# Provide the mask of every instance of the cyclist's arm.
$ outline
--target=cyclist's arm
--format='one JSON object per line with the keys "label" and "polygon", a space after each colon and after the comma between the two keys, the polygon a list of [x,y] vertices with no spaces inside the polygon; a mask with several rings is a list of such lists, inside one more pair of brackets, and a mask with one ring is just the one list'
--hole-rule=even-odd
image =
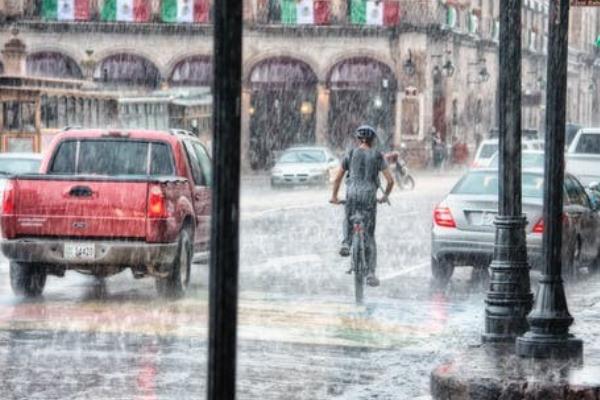
{"label": "cyclist's arm", "polygon": [[341,184],[342,181],[346,171],[341,167],[337,170],[334,180],[333,185],[332,196],[330,200],[331,203],[336,204],[339,202],[338,198],[338,194]]}
{"label": "cyclist's arm", "polygon": [[382,172],[384,177],[386,181],[386,186],[384,194],[384,200],[386,200],[389,196],[392,190],[394,183],[394,181],[390,171],[389,167],[386,167]]}

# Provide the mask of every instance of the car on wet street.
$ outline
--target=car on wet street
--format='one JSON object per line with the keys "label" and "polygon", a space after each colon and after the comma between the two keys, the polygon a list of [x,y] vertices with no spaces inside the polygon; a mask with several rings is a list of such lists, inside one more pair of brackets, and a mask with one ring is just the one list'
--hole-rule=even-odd
{"label": "car on wet street", "polygon": [[[544,150],[523,150],[521,156],[521,165],[523,169],[534,168],[544,168]],[[491,159],[489,164],[489,168],[498,168],[499,158],[499,153],[497,152]]]}
{"label": "car on wet street", "polygon": [[304,147],[292,147],[283,152],[272,169],[271,172],[271,187],[276,188],[287,186],[306,185],[326,185],[330,182],[334,172],[340,164],[339,160],[334,156],[330,150],[324,147],[315,147],[308,146]]}
{"label": "car on wet street", "polygon": [[[434,210],[431,233],[432,245],[431,270],[434,281],[445,284],[451,277],[456,266],[471,266],[476,270],[485,270],[493,257],[495,234],[494,220],[498,209],[498,171],[494,169],[470,170],[463,176],[444,199]],[[564,183],[563,245],[563,274],[567,277],[574,277],[579,267],[587,266],[591,271],[597,271],[600,266],[599,252],[600,242],[600,219],[598,204],[595,194],[589,195],[575,176],[566,173]],[[544,230],[543,209],[543,198],[544,176],[542,169],[525,169],[522,175],[522,203],[523,213],[527,219],[526,234],[528,260],[532,268],[539,268],[542,262],[542,234]]]}
{"label": "car on wet street", "polygon": [[42,155],[38,153],[18,153],[0,153],[0,177],[13,174],[30,173],[36,172],[39,170],[42,160]]}

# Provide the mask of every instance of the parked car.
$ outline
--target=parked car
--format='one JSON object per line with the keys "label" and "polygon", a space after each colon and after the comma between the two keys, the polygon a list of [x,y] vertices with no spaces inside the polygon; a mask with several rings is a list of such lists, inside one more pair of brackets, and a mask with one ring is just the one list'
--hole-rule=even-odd
{"label": "parked car", "polygon": [[[493,223],[498,210],[498,171],[494,169],[470,170],[463,176],[446,197],[434,210],[432,228],[432,276],[439,282],[445,283],[451,276],[455,267],[462,266],[472,266],[476,268],[486,268],[492,260],[495,236],[495,227]],[[574,276],[578,267],[587,266],[594,272],[600,269],[599,249],[600,245],[600,218],[597,199],[592,202],[581,183],[572,175],[567,173],[564,182],[565,191],[563,228],[563,275]],[[544,229],[543,212],[543,171],[538,169],[524,170],[522,177],[522,200],[523,212],[527,219],[526,233],[528,261],[533,268],[540,268],[542,261],[542,234]]]}
{"label": "parked car", "polygon": [[0,177],[3,175],[7,175],[38,172],[42,161],[42,155],[38,153],[0,153]]}
{"label": "parked car", "polygon": [[565,148],[568,149],[568,148],[572,142],[578,132],[582,127],[581,125],[572,123],[567,123],[565,126]]}
{"label": "parked car", "polygon": [[286,150],[278,159],[271,171],[271,186],[275,188],[284,186],[303,185],[326,185],[331,181],[334,172],[340,165],[339,161],[326,147],[293,147]]}
{"label": "parked car", "polygon": [[135,277],[154,276],[159,294],[169,297],[183,295],[189,282],[193,253],[206,251],[209,243],[211,197],[211,161],[202,143],[193,136],[167,132],[145,131],[70,130],[57,135],[43,159],[39,174],[18,175],[8,178],[2,201],[1,227],[4,239],[1,244],[2,253],[10,260],[10,281],[14,292],[19,295],[34,296],[41,294],[48,274],[64,276],[66,270],[74,270],[100,277],[110,276],[129,268]]}
{"label": "parked car", "polygon": [[600,128],[584,128],[579,130],[573,139],[565,154],[566,170],[579,178],[583,184],[588,185],[595,182],[600,182]]}
{"label": "parked car", "polygon": [[[492,160],[499,150],[499,146],[498,139],[489,139],[482,141],[476,153],[474,160],[472,164],[472,168],[486,168],[491,167]],[[524,139],[521,144],[523,151],[534,150],[544,151],[544,143],[542,140],[534,139]]]}
{"label": "parked car", "polygon": [[[523,169],[534,168],[544,168],[544,150],[523,150],[521,156],[521,165]],[[498,168],[499,162],[499,153],[497,152],[492,158],[489,164],[489,168]]]}

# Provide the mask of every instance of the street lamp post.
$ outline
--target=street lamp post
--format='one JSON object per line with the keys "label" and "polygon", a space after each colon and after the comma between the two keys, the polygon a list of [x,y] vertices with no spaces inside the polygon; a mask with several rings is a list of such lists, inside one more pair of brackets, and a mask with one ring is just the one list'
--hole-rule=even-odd
{"label": "street lamp post", "polygon": [[522,214],[521,195],[521,30],[513,27],[521,27],[521,14],[522,0],[504,0],[500,7],[499,82],[499,152],[500,156],[499,169],[499,201],[498,214],[495,220],[496,232],[493,262],[490,266],[491,273],[490,284],[486,300],[485,319],[485,331],[482,337],[483,343],[494,343],[513,342],[516,337],[526,331],[528,326],[526,317],[531,308],[533,296],[530,289],[530,285],[525,236],[526,219]]}
{"label": "street lamp post", "polygon": [[549,23],[549,40],[547,82],[553,82],[547,85],[545,159],[545,182],[543,218],[545,227],[543,237],[544,267],[534,309],[528,318],[532,330],[517,339],[517,352],[520,356],[540,358],[555,357],[581,358],[583,343],[569,334],[569,327],[574,320],[569,313],[561,275],[562,265],[562,233],[565,121],[568,49],[569,0],[551,0]]}
{"label": "street lamp post", "polygon": [[214,95],[213,120],[214,124],[213,155],[213,176],[212,217],[210,265],[210,281],[207,400],[234,400],[236,396],[236,350],[238,285],[239,263],[239,208],[241,129],[242,55],[242,2],[238,0],[224,0],[216,3],[214,22]]}

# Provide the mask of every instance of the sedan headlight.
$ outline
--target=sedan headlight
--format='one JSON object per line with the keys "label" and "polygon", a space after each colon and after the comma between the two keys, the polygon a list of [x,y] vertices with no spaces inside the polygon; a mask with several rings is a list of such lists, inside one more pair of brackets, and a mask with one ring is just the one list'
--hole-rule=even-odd
{"label": "sedan headlight", "polygon": [[314,174],[323,174],[327,171],[323,169],[318,168],[320,169],[315,168],[314,169],[310,169],[309,172],[309,173]]}
{"label": "sedan headlight", "polygon": [[278,168],[275,168],[271,170],[272,174],[278,175],[282,173],[283,172],[282,170]]}

